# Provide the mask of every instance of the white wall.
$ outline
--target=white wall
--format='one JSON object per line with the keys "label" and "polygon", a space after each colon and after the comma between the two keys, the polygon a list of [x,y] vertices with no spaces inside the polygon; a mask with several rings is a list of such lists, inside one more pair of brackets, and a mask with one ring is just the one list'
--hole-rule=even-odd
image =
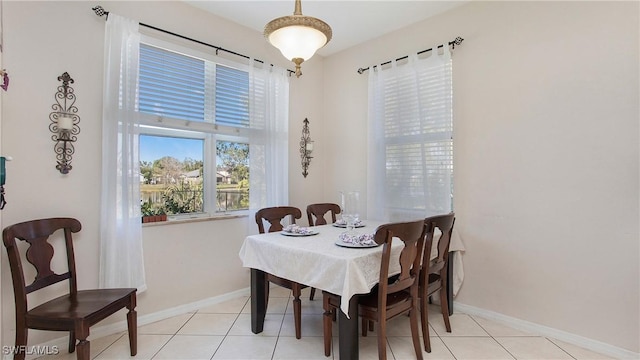
{"label": "white wall", "polygon": [[[475,2],[323,60],[318,56],[303,65],[303,77],[291,80],[289,181],[291,204],[301,207],[312,201],[337,201],[337,191],[357,188],[366,192],[366,151],[367,75],[356,74],[356,69],[422,49],[460,35],[466,40],[454,53],[456,202],[457,227],[466,243],[465,282],[457,301],[639,352],[638,185],[638,3],[584,2]],[[3,66],[11,73],[11,88],[2,97],[1,152],[15,157],[8,165],[7,206],[2,212],[4,225],[39,217],[74,216],[84,223],[76,247],[81,287],[97,286],[98,271],[99,191],[100,179],[103,19],[94,16],[89,2],[3,2],[4,40]],[[149,290],[140,296],[138,310],[141,316],[248,286],[248,272],[238,267],[237,249],[245,234],[243,220],[234,219],[201,223],[146,227],[144,231]],[[104,2],[106,9],[139,21],[164,28],[284,66],[290,66],[258,33],[180,3],[178,2]],[[48,125],[58,75],[66,70],[74,77],[82,128],[70,175],[57,174]],[[2,275],[2,345],[13,343],[13,297],[3,248]],[[298,145],[303,118],[311,120],[311,137],[316,141],[313,161],[305,180],[300,173]],[[61,335],[31,332],[31,344]]]}
{"label": "white wall", "polygon": [[[84,226],[76,239],[76,261],[80,271],[79,288],[97,287],[98,281],[98,249],[100,196],[103,47],[105,19],[97,17],[90,8],[99,3],[83,2],[4,2],[3,4],[4,40],[3,66],[11,73],[11,88],[2,97],[3,121],[1,125],[2,154],[10,154],[16,159],[8,165],[7,195],[9,203],[2,213],[4,225],[42,217],[69,216],[78,218]],[[143,231],[148,290],[138,297],[138,315],[142,316],[249,287],[249,272],[241,267],[238,251],[248,229],[255,229],[254,220],[246,218],[146,227]],[[292,68],[279,52],[265,41],[262,34],[206,13],[179,2],[110,2],[102,3],[106,10],[140,21],[285,67]],[[291,79],[290,136],[290,197],[292,205],[303,206],[307,200],[320,198],[321,180],[318,164],[312,164],[310,177],[305,180],[300,173],[298,145],[303,119],[308,116],[312,123],[312,134],[319,145],[323,141],[315,131],[322,122],[320,83],[323,75],[321,57],[316,57],[303,65],[304,77]],[[56,170],[48,118],[58,83],[57,77],[66,71],[74,78],[81,129],[73,158],[73,170],[65,177]],[[2,252],[2,345],[12,345],[15,333],[13,292],[4,247]],[[30,331],[29,344],[37,344],[63,335],[59,333]],[[124,316],[104,321],[123,321]]]}
{"label": "white wall", "polygon": [[456,301],[609,344],[636,353],[640,352],[639,249],[638,209],[639,193],[639,75],[639,4],[635,2],[474,2],[325,59],[324,102],[328,159],[350,159],[326,163],[325,197],[347,187],[366,188],[366,150],[367,74],[357,75],[356,69],[395,58],[462,36],[466,41],[454,50],[455,194],[456,226],[466,243],[465,281]]}

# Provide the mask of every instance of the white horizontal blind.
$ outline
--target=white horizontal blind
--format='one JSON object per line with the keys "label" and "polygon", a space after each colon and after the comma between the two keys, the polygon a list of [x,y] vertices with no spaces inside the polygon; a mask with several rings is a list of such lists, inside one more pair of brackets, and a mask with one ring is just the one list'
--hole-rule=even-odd
{"label": "white horizontal blind", "polygon": [[240,70],[214,63],[210,61],[182,54],[146,44],[141,44],[140,51],[139,111],[150,114],[176,119],[201,122],[205,121],[232,127],[249,127],[249,75],[247,71]]}
{"label": "white horizontal blind", "polygon": [[216,69],[215,94],[215,118],[216,123],[221,125],[249,127],[249,79],[248,72],[235,69],[217,64]]}
{"label": "white horizontal blind", "polygon": [[406,65],[393,64],[391,68],[383,70],[378,67],[370,76],[370,143],[374,148],[370,153],[370,163],[373,168],[369,178],[374,183],[373,191],[377,193],[369,197],[369,207],[374,216],[390,221],[411,219],[446,213],[452,211],[453,142],[451,61],[447,50],[444,55],[433,54],[427,59],[418,60],[414,55]]}
{"label": "white horizontal blind", "polygon": [[204,70],[205,64],[202,60],[144,44],[140,44],[139,111],[155,115],[192,121],[204,121],[205,103],[205,81]]}

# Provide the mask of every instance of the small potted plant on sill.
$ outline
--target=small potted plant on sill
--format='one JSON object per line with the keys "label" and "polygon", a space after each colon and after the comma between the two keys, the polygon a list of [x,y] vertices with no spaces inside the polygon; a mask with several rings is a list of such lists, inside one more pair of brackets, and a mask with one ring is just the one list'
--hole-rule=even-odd
{"label": "small potted plant on sill", "polygon": [[156,221],[167,221],[167,215],[165,209],[164,211],[164,207],[161,207],[157,209],[155,215],[156,213]]}
{"label": "small potted plant on sill", "polygon": [[165,221],[167,220],[167,216],[165,210],[163,206],[157,207],[154,208],[150,201],[142,203],[141,209],[142,219],[142,223]]}
{"label": "small potted plant on sill", "polygon": [[141,207],[142,223],[146,223],[151,222],[153,217],[155,217],[155,213],[151,203],[150,201],[145,201],[147,202],[142,203]]}

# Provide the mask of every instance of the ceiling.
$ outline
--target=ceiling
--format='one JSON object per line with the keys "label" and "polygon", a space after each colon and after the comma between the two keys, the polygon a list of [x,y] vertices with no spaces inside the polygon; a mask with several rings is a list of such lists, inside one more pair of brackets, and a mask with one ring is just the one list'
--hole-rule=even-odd
{"label": "ceiling", "polygon": [[[396,0],[378,1],[353,0],[347,1],[314,0],[303,0],[302,5],[302,14],[315,17],[327,22],[332,28],[334,38],[323,48],[316,52],[323,56],[327,56],[407,26],[461,5],[469,1],[433,1],[425,0],[403,1]],[[295,1],[265,0],[243,0],[205,1],[183,0],[187,3],[257,31],[262,32],[266,23],[275,18],[293,14]]]}

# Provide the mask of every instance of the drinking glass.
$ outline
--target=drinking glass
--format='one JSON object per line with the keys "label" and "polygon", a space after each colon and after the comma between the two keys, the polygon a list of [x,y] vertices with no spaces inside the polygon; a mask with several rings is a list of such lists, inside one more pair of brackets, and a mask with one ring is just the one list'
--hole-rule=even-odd
{"label": "drinking glass", "polygon": [[341,192],[341,197],[342,217],[346,223],[347,233],[354,233],[355,224],[359,218],[359,191],[349,191],[347,192]]}

